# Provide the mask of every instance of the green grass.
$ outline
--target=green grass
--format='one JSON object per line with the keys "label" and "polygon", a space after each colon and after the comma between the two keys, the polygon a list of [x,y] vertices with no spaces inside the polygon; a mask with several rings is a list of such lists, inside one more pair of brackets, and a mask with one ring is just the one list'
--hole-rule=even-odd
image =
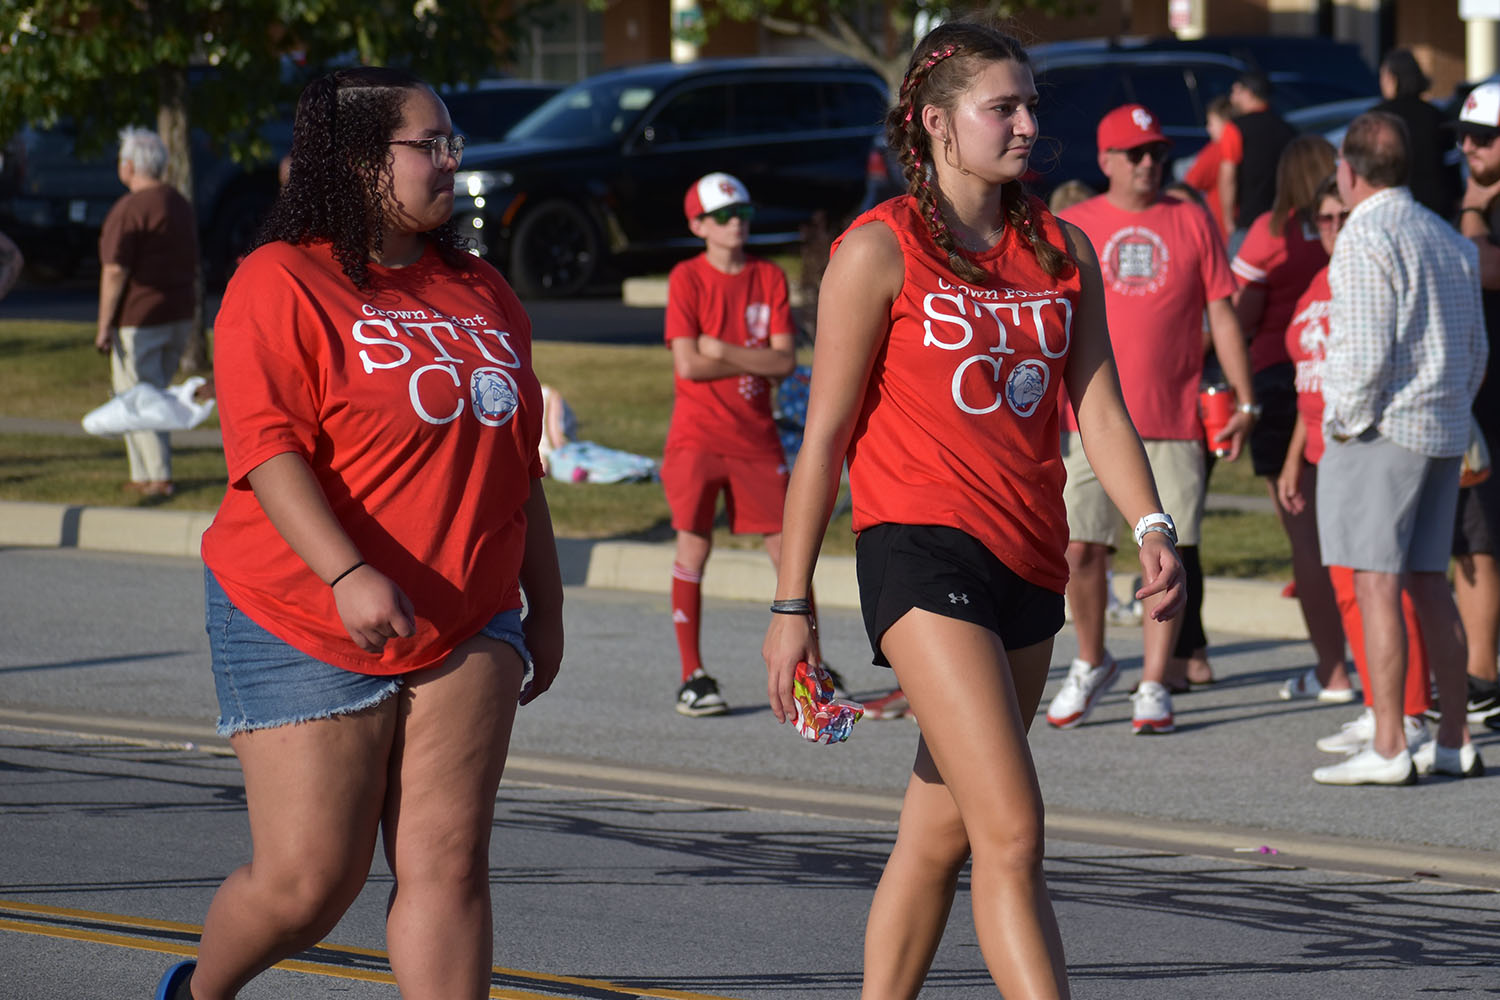
{"label": "green grass", "polygon": [[[117,439],[0,434],[0,499],[112,506],[149,506],[179,510],[214,510],[222,498],[227,475],[221,451],[214,448],[174,448],[175,497],[146,500],[121,492],[126,470],[123,444]],[[672,374],[670,352],[660,346],[611,346],[538,342],[533,361],[541,379],[561,391],[578,416],[581,437],[638,454],[661,456],[671,409]],[[73,422],[110,397],[108,362],[93,350],[91,324],[0,321],[0,414]],[[557,534],[568,537],[667,540],[674,537],[660,484],[567,484],[548,480],[548,496]],[[1271,514],[1214,512],[1205,519],[1202,557],[1206,574],[1283,579],[1289,575],[1289,549],[1284,535]],[[1210,487],[1215,492],[1265,496],[1264,483],[1251,472],[1247,455],[1234,463],[1218,462]],[[854,547],[847,513],[830,525],[824,552],[849,555]],[[1127,531],[1115,561],[1118,572],[1133,574],[1139,565]],[[715,532],[716,545],[739,548],[760,546],[759,536],[735,538],[721,525]]]}

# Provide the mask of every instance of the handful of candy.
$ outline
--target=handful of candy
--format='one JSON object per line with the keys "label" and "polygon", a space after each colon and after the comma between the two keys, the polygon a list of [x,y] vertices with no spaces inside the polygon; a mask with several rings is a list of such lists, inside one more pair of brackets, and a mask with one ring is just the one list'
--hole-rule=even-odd
{"label": "handful of candy", "polygon": [[831,744],[847,740],[855,723],[863,716],[864,707],[856,702],[836,698],[832,680],[821,667],[811,667],[804,661],[798,661],[794,678],[795,726],[798,733],[807,741]]}

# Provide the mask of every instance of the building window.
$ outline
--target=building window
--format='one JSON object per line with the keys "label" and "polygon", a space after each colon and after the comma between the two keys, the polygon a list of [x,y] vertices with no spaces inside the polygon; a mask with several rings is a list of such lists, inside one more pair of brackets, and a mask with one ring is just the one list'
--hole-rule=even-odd
{"label": "building window", "polygon": [[564,0],[543,6],[533,16],[520,44],[521,53],[517,63],[518,74],[537,79],[566,83],[571,83],[599,72],[603,67],[603,13],[590,8],[588,0]]}

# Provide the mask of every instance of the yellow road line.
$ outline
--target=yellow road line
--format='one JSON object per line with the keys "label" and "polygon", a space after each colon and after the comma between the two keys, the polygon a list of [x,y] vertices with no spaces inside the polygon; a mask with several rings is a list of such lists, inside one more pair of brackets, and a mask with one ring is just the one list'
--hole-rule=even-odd
{"label": "yellow road line", "polygon": [[[0,917],[0,930],[108,945],[191,958],[197,951],[194,945],[152,940],[147,937]],[[141,917],[49,906],[0,898],[0,912],[101,923],[133,929],[167,931],[200,935],[202,928],[198,925]],[[733,1000],[720,996],[665,989],[637,989],[599,980],[496,967],[491,972],[501,977],[574,986],[624,997],[658,998],[662,1000]],[[396,980],[390,972],[288,958],[274,968],[330,977],[394,985]],[[496,986],[488,994],[494,1000],[558,1000],[558,994],[546,994]],[[351,955],[388,961],[387,952],[352,946],[320,944],[311,951]]]}

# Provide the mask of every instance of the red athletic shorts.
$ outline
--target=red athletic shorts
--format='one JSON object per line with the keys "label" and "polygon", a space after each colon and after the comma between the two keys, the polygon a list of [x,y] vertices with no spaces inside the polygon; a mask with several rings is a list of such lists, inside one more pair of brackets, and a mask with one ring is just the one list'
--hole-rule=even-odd
{"label": "red athletic shorts", "polygon": [[731,530],[734,534],[776,534],[781,531],[783,506],[789,475],[785,460],[729,457],[689,448],[673,448],[665,453],[660,474],[675,530],[711,535],[718,496],[723,492]]}

